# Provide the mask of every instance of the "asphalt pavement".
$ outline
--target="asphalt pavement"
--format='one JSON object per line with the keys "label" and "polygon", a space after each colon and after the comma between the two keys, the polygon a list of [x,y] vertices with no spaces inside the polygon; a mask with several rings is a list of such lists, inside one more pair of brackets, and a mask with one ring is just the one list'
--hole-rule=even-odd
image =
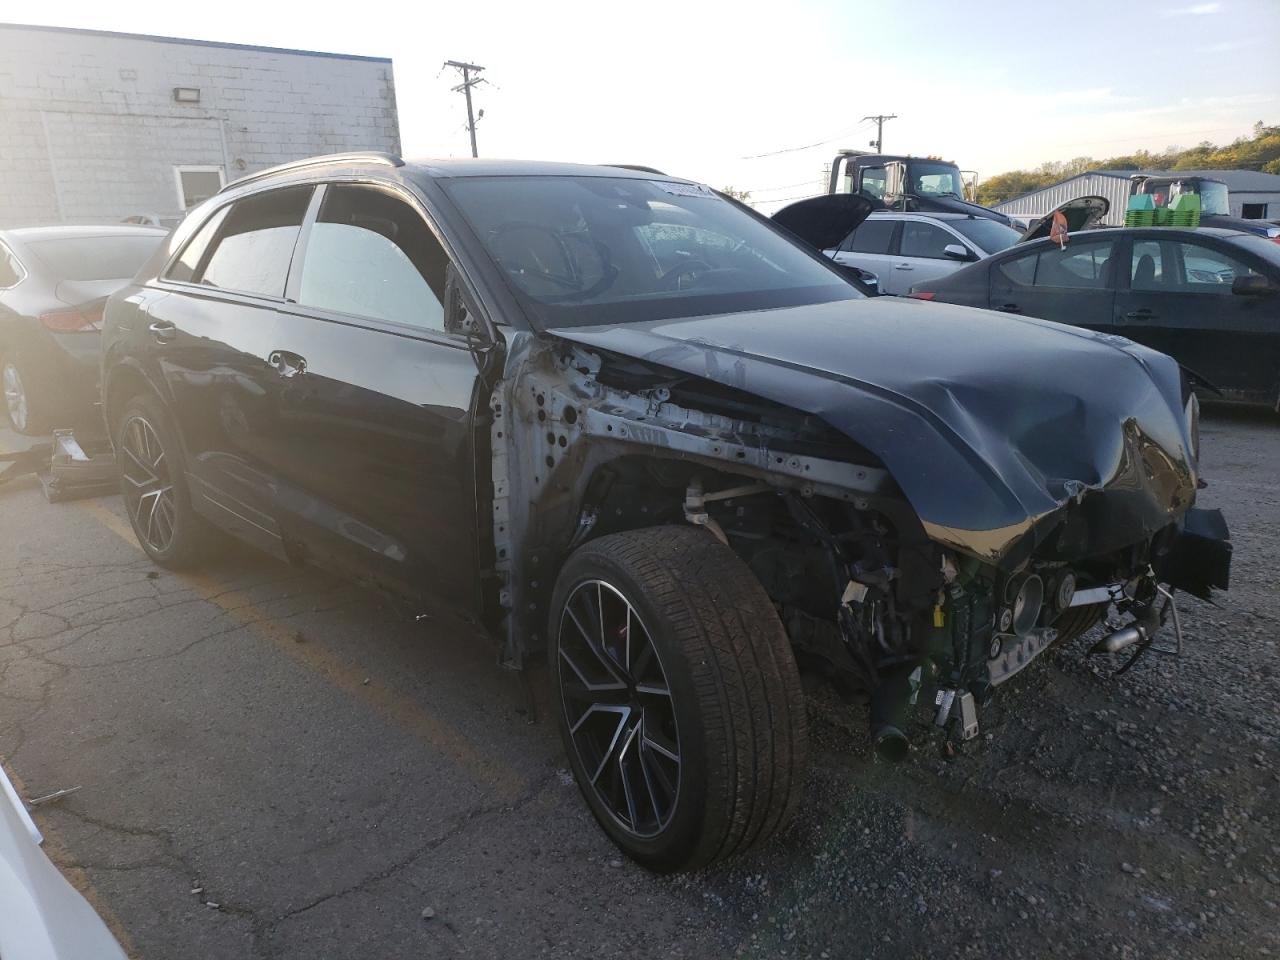
{"label": "asphalt pavement", "polygon": [[[1183,601],[1187,641],[1182,659],[1152,654],[1118,678],[1119,659],[1086,657],[1087,637],[1032,664],[982,716],[981,736],[950,753],[921,727],[909,761],[894,767],[872,760],[864,713],[815,688],[809,702],[815,746],[803,809],[791,831],[756,853],[697,875],[658,878],[622,859],[591,819],[572,782],[547,705],[545,671],[533,673],[536,724],[519,680],[496,667],[494,649],[475,626],[443,610],[420,622],[385,598],[233,547],[196,574],[158,570],[137,547],[117,497],[48,505],[32,477],[0,487],[0,758],[26,798],[78,786],[77,792],[35,809],[51,857],[103,915],[134,958],[732,957],[991,956],[1222,957],[1280,956],[1280,588],[1280,421],[1267,415],[1209,411],[1203,431],[1208,486],[1200,502],[1224,508],[1237,545],[1233,589],[1220,608]],[[17,450],[29,441],[0,430],[0,449]]]}

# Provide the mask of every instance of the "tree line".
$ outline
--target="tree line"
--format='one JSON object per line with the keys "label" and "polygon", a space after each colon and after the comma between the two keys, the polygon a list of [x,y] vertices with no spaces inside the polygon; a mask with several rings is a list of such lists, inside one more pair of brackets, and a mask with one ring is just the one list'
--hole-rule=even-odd
{"label": "tree line", "polygon": [[1280,126],[1268,126],[1258,121],[1251,136],[1238,138],[1229,145],[1221,146],[1205,141],[1189,149],[1171,147],[1161,152],[1142,151],[1098,160],[1084,156],[1065,161],[1047,162],[1032,170],[1017,170],[991,177],[978,185],[977,201],[984,205],[999,203],[1092,170],[1160,170],[1245,169],[1280,174]]}

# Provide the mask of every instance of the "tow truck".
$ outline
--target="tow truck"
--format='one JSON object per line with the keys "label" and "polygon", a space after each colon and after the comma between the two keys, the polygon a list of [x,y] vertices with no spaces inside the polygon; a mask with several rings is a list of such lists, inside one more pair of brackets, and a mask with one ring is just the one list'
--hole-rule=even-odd
{"label": "tow truck", "polygon": [[[966,199],[964,173],[955,163],[936,156],[887,155],[852,149],[843,149],[832,159],[826,194],[854,194],[867,198],[879,209],[924,213],[946,212],[990,219],[1021,230],[1023,226],[1004,214]],[[1101,222],[1110,208],[1108,201],[1099,196],[1086,196],[1072,200],[1027,226],[1021,241],[1047,236],[1056,213],[1062,213],[1066,220],[1065,227],[1071,232],[1087,229]]]}
{"label": "tow truck", "polygon": [[1190,193],[1199,195],[1201,208],[1199,226],[1238,230],[1262,236],[1280,243],[1280,226],[1264,220],[1242,218],[1231,215],[1228,186],[1224,181],[1199,175],[1163,175],[1135,174],[1130,177],[1130,195],[1152,195],[1156,207],[1167,207],[1177,196]]}

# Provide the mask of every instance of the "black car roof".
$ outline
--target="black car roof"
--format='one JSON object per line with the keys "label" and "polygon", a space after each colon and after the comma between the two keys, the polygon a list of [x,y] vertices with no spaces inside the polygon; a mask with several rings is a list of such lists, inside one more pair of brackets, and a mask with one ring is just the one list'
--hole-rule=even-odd
{"label": "black car roof", "polygon": [[321,176],[331,170],[379,172],[384,173],[390,168],[399,170],[401,175],[417,180],[431,180],[474,177],[521,176],[554,176],[609,177],[651,180],[658,177],[664,180],[688,183],[692,181],[659,173],[636,165],[578,164],[548,161],[460,158],[426,158],[407,161],[396,155],[383,153],[359,153],[355,154],[338,154],[306,158],[246,175],[226,185],[219,193],[232,193],[249,184],[268,180],[304,178],[308,175]]}
{"label": "black car roof", "polygon": [[[1162,227],[1146,227],[1116,228],[1105,227],[1069,233],[1069,238],[1088,238],[1134,236],[1177,236],[1186,239],[1205,236],[1222,239],[1255,236],[1247,231],[1229,228],[1204,227],[1192,228]],[[1024,250],[1033,245],[1058,241],[1045,238],[1039,239],[1010,247],[999,255]]]}

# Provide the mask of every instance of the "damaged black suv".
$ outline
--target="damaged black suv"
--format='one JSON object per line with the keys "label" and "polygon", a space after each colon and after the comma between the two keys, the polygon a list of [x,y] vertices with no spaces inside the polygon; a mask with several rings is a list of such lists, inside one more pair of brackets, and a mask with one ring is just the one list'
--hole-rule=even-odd
{"label": "damaged black suv", "polygon": [[[301,162],[241,179],[193,211],[133,283],[109,301],[104,335],[103,406],[117,452],[125,503],[141,545],[158,564],[194,564],[219,528],[293,563],[322,564],[428,604],[441,597],[484,618],[509,669],[546,654],[566,752],[590,809],[624,852],[658,871],[697,867],[757,844],[784,824],[800,798],[807,747],[801,666],[869,699],[876,747],[887,758],[907,750],[907,707],[923,703],[960,736],[976,732],[978,706],[1038,653],[1095,625],[1111,603],[1132,623],[1100,641],[1108,649],[1143,648],[1168,614],[1174,587],[1202,596],[1226,584],[1230,550],[1220,515],[1197,509],[1197,405],[1173,360],[1124,340],[1038,321],[910,300],[870,299],[796,235],[806,233],[806,207],[783,218],[791,232],[704,186],[642,169],[485,161],[404,162],[392,156],[343,156]],[[828,203],[807,225],[831,233],[852,229]]]}

